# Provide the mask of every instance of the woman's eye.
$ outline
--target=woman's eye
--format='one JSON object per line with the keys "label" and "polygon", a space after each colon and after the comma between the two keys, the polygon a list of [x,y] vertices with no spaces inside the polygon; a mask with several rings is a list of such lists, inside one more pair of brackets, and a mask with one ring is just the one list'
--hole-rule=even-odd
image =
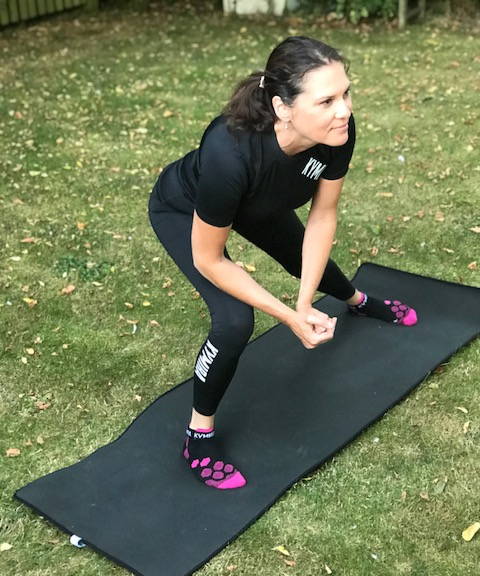
{"label": "woman's eye", "polygon": [[[333,101],[333,99],[328,99],[324,101],[319,104],[330,105]],[[344,94],[344,97],[350,97],[351,93],[350,87]]]}

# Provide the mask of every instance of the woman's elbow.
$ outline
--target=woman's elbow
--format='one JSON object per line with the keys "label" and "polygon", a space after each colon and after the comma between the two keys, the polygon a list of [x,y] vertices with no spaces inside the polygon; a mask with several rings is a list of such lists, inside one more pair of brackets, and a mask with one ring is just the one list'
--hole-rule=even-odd
{"label": "woman's elbow", "polygon": [[203,276],[203,270],[205,266],[205,265],[204,261],[200,258],[194,256],[193,259],[193,264],[196,270],[202,274]]}
{"label": "woman's elbow", "polygon": [[198,256],[193,258],[193,262],[194,266],[198,272],[209,279],[211,277],[213,268],[215,263],[214,261],[203,258]]}

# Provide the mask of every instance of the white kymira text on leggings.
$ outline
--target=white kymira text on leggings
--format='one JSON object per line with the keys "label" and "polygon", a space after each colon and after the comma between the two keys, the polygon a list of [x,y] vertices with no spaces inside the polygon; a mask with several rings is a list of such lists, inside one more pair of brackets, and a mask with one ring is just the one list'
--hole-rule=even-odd
{"label": "white kymira text on leggings", "polygon": [[218,349],[208,340],[207,340],[203,349],[199,355],[196,365],[195,369],[195,373],[202,382],[205,382],[207,375],[213,361],[218,353]]}

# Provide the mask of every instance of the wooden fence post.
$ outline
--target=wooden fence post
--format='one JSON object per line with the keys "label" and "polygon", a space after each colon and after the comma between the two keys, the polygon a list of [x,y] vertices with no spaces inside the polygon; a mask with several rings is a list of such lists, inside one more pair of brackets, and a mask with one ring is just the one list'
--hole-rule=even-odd
{"label": "wooden fence post", "polygon": [[425,17],[426,4],[426,0],[418,0],[417,5],[413,8],[409,10],[408,4],[408,0],[399,0],[398,9],[398,25],[399,29],[403,30],[405,28],[408,21],[411,18],[418,15],[421,20]]}
{"label": "wooden fence post", "polygon": [[398,13],[398,23],[399,29],[403,30],[405,28],[406,24],[406,18],[408,5],[408,1],[406,0],[399,0]]}

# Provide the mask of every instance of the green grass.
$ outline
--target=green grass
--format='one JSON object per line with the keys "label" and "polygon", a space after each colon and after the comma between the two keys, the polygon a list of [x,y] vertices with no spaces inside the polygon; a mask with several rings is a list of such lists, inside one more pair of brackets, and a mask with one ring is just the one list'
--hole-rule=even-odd
{"label": "green grass", "polygon": [[[279,19],[226,19],[218,12],[167,8],[159,4],[148,12],[102,12],[96,17],[77,13],[0,33],[0,199],[1,221],[0,312],[1,316],[0,469],[1,498],[0,541],[13,547],[0,553],[1,576],[119,575],[127,572],[91,551],[73,549],[64,535],[11,498],[15,489],[44,474],[70,464],[117,437],[152,400],[191,375],[194,359],[209,324],[205,307],[159,245],[148,223],[145,205],[159,168],[196,146],[207,122],[221,109],[235,81],[262,65],[273,45],[290,33],[312,34],[342,49],[350,59],[358,142],[340,207],[335,259],[350,276],[364,260],[470,285],[479,285],[478,233],[480,176],[479,29],[472,23],[448,24],[439,20],[399,32],[378,27],[341,27],[324,24],[317,15]],[[405,400],[318,471],[295,485],[269,512],[198,572],[204,576],[290,575],[315,576],[331,572],[344,576],[473,576],[479,573],[480,537],[464,543],[461,531],[480,518],[480,348],[477,341],[463,349]],[[255,279],[293,306],[299,284],[266,256],[233,233],[229,247],[233,258],[256,266]],[[258,312],[254,337],[275,324],[272,318]],[[288,566],[273,546],[285,545],[296,565]],[[21,451],[18,457],[5,457],[12,447]],[[73,294],[61,294],[68,284],[76,286]],[[443,491],[437,488],[445,476],[449,479]]]}

